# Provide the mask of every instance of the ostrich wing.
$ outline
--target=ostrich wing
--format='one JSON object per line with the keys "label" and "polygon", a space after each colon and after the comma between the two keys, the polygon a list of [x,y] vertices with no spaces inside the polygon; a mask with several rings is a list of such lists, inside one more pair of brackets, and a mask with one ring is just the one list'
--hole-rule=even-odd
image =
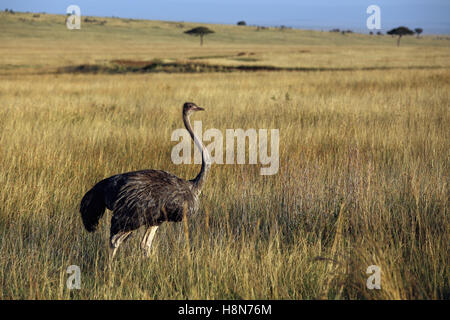
{"label": "ostrich wing", "polygon": [[164,221],[180,221],[183,214],[183,208],[186,202],[187,208],[191,208],[195,205],[189,182],[181,179],[171,174],[164,171],[154,170],[145,170],[127,174],[126,180],[119,192],[113,209],[115,222],[123,226],[121,229],[135,229],[142,225],[158,225]]}

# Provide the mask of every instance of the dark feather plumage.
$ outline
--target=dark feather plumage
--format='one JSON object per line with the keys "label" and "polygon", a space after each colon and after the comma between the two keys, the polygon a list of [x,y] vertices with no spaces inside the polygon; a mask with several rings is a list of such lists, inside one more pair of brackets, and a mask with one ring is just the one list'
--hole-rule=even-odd
{"label": "dark feather plumage", "polygon": [[178,222],[182,220],[184,207],[186,210],[186,215],[191,215],[196,209],[196,200],[193,191],[193,186],[192,182],[184,180],[164,171],[154,170],[142,170],[108,178],[114,180],[118,179],[122,182],[114,183],[121,186],[115,189],[115,200],[111,208],[114,214],[111,224],[111,232],[134,230],[142,225],[152,226],[159,225],[165,221]]}
{"label": "dark feather plumage", "polygon": [[[101,218],[105,207],[114,212],[111,222],[111,233],[115,234],[119,231],[132,231],[143,225],[150,226],[159,225],[165,221],[178,222],[182,220],[183,214],[192,215],[197,209],[196,201],[197,197],[193,189],[193,183],[179,178],[172,174],[158,170],[142,170],[112,176],[97,183],[85,196],[82,201],[81,210],[85,226],[88,231],[96,231],[95,217]],[[103,211],[101,215],[95,212]]]}

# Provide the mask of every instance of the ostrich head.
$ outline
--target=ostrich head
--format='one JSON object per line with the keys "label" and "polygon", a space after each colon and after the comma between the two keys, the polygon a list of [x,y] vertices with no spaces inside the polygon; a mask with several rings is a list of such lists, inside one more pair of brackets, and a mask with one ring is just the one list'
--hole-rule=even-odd
{"label": "ostrich head", "polygon": [[185,102],[183,106],[183,114],[188,115],[189,115],[193,112],[198,111],[203,111],[206,109],[197,106],[195,103],[189,102]]}

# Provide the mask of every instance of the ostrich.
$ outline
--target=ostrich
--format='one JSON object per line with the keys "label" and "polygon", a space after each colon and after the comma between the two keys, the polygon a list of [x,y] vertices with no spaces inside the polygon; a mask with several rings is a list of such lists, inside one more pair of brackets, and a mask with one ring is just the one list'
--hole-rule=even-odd
{"label": "ostrich", "polygon": [[182,220],[184,215],[188,216],[194,214],[197,209],[199,196],[210,166],[210,157],[207,150],[193,132],[189,119],[192,112],[205,110],[193,103],[187,102],[183,105],[182,116],[184,124],[194,142],[202,153],[202,161],[201,170],[193,180],[185,180],[165,171],[151,169],[125,173],[114,175],[99,182],[85,194],[81,201],[80,212],[84,226],[89,233],[96,230],[98,223],[106,208],[112,211],[110,231],[110,262],[114,257],[118,248],[131,234],[141,226],[145,226],[146,230],[141,243],[141,248],[147,258],[150,254],[151,245],[157,229],[164,221],[178,222]]}

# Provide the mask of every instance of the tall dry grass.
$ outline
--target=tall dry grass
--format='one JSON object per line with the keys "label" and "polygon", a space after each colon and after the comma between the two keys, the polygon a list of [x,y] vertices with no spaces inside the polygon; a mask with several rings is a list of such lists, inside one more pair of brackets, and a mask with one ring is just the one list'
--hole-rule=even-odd
{"label": "tall dry grass", "polygon": [[[92,75],[2,76],[0,87],[0,299],[235,299],[386,299],[449,299],[449,251],[448,184],[449,162],[449,71],[439,70],[368,71],[347,72],[178,75]],[[116,173],[147,168],[165,169],[185,178],[194,177],[200,166],[173,165],[170,159],[172,130],[182,127],[181,106],[184,101],[193,101],[206,108],[208,112],[193,117],[203,121],[203,128],[280,128],[280,171],[274,176],[260,176],[258,165],[214,165],[202,195],[199,214],[184,224],[165,224],[157,231],[151,258],[146,260],[140,252],[136,235],[121,247],[110,272],[107,268],[108,213],[95,234],[88,234],[82,227],[78,206],[82,195],[98,180]],[[381,290],[367,290],[365,269],[374,263],[382,269]],[[68,290],[66,268],[73,264],[81,266],[82,290]]]}

